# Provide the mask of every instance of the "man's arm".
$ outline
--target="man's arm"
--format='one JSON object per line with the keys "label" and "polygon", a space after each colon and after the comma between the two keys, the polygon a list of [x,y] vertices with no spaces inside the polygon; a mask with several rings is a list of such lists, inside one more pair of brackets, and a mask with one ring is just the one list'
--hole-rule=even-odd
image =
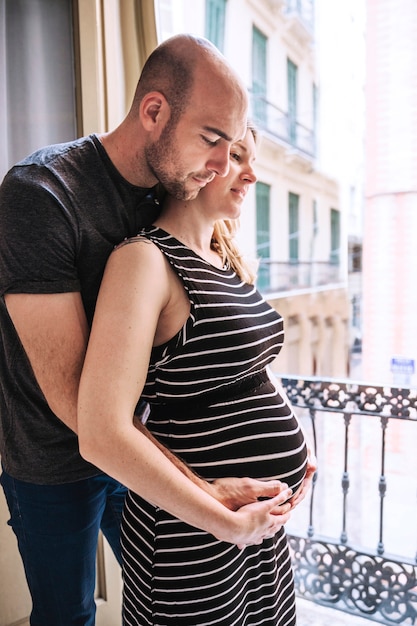
{"label": "man's arm", "polygon": [[77,399],[79,382],[88,339],[88,329],[81,297],[77,292],[54,294],[7,294],[5,298],[6,306],[29,360],[38,383],[51,409],[68,427],[77,433]]}

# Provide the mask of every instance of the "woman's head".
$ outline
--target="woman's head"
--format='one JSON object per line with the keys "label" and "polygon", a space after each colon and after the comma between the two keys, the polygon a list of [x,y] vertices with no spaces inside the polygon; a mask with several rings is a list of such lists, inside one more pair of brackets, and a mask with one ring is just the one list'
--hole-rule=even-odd
{"label": "woman's head", "polygon": [[214,225],[212,244],[212,248],[218,252],[222,259],[224,264],[229,264],[245,282],[253,283],[257,274],[243,258],[234,240],[235,234],[239,223],[237,218],[240,214],[240,208],[249,186],[257,181],[252,167],[256,156],[256,148],[255,144],[257,135],[254,126],[248,124],[246,135],[243,140],[233,145],[230,154],[231,162],[229,174],[224,178],[217,178],[206,187],[214,187],[212,201],[216,200],[216,194],[219,202],[223,202],[230,215],[225,218],[217,220]]}
{"label": "woman's head", "polygon": [[248,125],[247,131],[243,139],[232,144],[230,151],[230,166],[228,174],[222,177],[217,176],[199,192],[199,198],[204,200],[204,204],[212,209],[217,215],[217,219],[235,219],[239,217],[241,210],[241,206],[251,185],[256,182],[256,176],[253,169],[254,162],[256,158],[256,146],[255,144],[256,132],[253,127]]}

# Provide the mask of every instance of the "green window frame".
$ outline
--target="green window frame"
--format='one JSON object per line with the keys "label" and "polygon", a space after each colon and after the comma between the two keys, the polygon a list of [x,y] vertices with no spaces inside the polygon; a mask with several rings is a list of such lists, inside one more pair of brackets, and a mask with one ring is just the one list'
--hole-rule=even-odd
{"label": "green window frame", "polygon": [[267,121],[267,103],[266,99],[267,93],[267,37],[254,25],[252,31],[252,83],[253,105],[253,114],[256,124],[265,125]]}
{"label": "green window frame", "polygon": [[340,232],[340,211],[332,208],[330,213],[331,227],[330,255],[330,263],[336,265],[340,265],[340,239],[341,241]]}
{"label": "green window frame", "polygon": [[226,4],[227,0],[206,0],[205,36],[209,40],[222,52],[224,52],[225,26],[226,14]]}
{"label": "green window frame", "polygon": [[256,252],[257,256],[260,260],[260,264],[257,281],[257,286],[259,290],[265,290],[269,288],[270,284],[270,268],[269,264],[262,265],[262,260],[270,260],[270,185],[260,182],[256,182]]}
{"label": "green window frame", "polygon": [[298,98],[297,88],[298,76],[298,67],[287,57],[287,78],[288,100],[288,134],[289,142],[293,145],[297,145],[297,120]]}
{"label": "green window frame", "polygon": [[299,195],[289,192],[288,202],[289,218],[289,259],[290,263],[298,263],[299,259]]}

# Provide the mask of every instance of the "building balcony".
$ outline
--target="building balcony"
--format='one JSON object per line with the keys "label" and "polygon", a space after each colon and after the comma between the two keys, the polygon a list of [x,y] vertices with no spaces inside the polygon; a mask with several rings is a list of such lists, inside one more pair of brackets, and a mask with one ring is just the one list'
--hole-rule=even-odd
{"label": "building balcony", "polygon": [[285,0],[284,5],[284,14],[289,18],[295,18],[299,20],[309,32],[313,33],[314,29],[314,0]]}
{"label": "building balcony", "polygon": [[261,259],[259,264],[257,286],[266,295],[277,292],[311,289],[337,284],[343,282],[340,277],[340,266],[338,263],[321,261],[303,262],[284,262]]}
{"label": "building balcony", "polygon": [[251,115],[253,120],[257,127],[277,142],[281,143],[289,152],[293,156],[299,156],[299,158],[307,160],[307,165],[311,167],[312,162],[316,155],[316,141],[314,129],[306,127],[291,115],[267,100],[264,95],[257,93],[253,90],[250,90],[251,98]]}
{"label": "building balcony", "polygon": [[356,625],[374,622],[387,625],[417,623],[417,456],[415,452],[417,421],[417,389],[395,387],[344,380],[276,376],[282,385],[297,413],[318,460],[318,468],[309,497],[295,511],[287,526],[294,567],[296,591],[299,604],[298,626]]}

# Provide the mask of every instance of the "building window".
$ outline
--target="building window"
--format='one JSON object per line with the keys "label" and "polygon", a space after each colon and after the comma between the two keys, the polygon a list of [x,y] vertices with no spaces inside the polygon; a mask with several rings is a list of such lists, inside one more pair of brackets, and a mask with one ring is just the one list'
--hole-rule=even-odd
{"label": "building window", "polygon": [[220,51],[224,52],[224,40],[225,24],[226,4],[226,0],[206,0],[206,23],[205,32],[206,38],[210,40]]}
{"label": "building window", "polygon": [[289,59],[287,59],[287,79],[288,101],[288,136],[289,142],[293,145],[297,145],[297,79],[298,67]]}
{"label": "building window", "polygon": [[290,192],[289,195],[289,259],[290,263],[298,263],[299,259],[299,195]]}
{"label": "building window", "polygon": [[260,30],[253,26],[252,41],[252,83],[253,105],[253,114],[255,122],[265,127],[267,120],[267,38]]}
{"label": "building window", "polygon": [[316,141],[318,134],[318,87],[313,83],[312,92],[312,98],[313,102],[312,111],[312,128],[313,126],[311,153],[316,155],[317,151],[317,146]]}
{"label": "building window", "polygon": [[362,244],[353,244],[349,243],[349,273],[362,272]]}
{"label": "building window", "polygon": [[331,231],[330,254],[330,263],[337,265],[341,264],[340,263],[340,212],[335,209],[331,209]]}
{"label": "building window", "polygon": [[360,329],[361,325],[361,299],[360,295],[356,294],[357,295],[353,295],[351,302],[352,310],[352,318],[351,323],[354,328]]}
{"label": "building window", "polygon": [[313,214],[313,237],[316,237],[318,233],[319,229],[319,223],[318,212],[317,201],[318,200],[314,199],[312,204]]}
{"label": "building window", "polygon": [[257,286],[259,290],[265,290],[269,288],[270,284],[270,265],[264,261],[270,261],[270,186],[261,182],[256,182],[256,250],[257,256],[260,260],[260,264],[258,273]]}

